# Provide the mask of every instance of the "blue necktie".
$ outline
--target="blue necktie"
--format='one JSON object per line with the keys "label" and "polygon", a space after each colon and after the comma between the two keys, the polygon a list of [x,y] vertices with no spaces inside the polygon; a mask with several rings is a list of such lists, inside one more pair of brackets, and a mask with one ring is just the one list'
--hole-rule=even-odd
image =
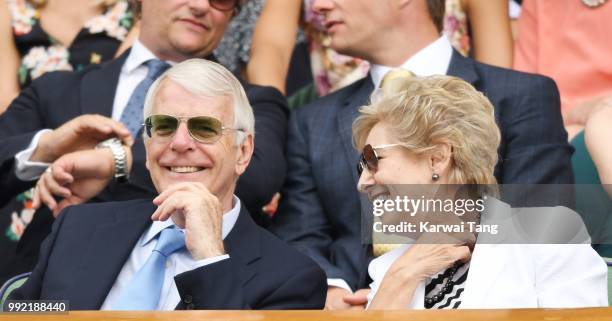
{"label": "blue necktie", "polygon": [[137,86],[133,92],[121,116],[120,121],[127,127],[131,134],[135,137],[140,129],[143,122],[143,106],[147,91],[154,81],[166,70],[170,67],[167,63],[157,59],[152,59],[145,63],[148,68],[148,72],[146,76]]}
{"label": "blue necktie", "polygon": [[156,310],[158,306],[164,279],[166,258],[171,254],[185,247],[184,233],[178,229],[170,228],[165,228],[159,235],[158,241],[152,253],[143,266],[134,275],[132,279],[126,286],[111,306],[113,310]]}

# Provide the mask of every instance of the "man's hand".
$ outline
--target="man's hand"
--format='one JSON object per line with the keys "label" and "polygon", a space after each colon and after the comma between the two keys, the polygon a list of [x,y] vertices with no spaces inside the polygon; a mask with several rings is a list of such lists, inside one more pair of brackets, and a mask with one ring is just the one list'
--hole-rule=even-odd
{"label": "man's hand", "polygon": [[[114,158],[110,149],[104,148],[73,152],[64,155],[55,161],[43,175],[38,180],[33,196],[33,208],[37,209],[43,204],[48,206],[56,217],[66,206],[84,203],[102,191],[108,184],[114,176]],[[131,168],[132,157],[130,148],[124,147],[127,159],[127,169]],[[58,204],[53,196],[64,198]]]}
{"label": "man's hand", "polygon": [[343,297],[344,302],[350,305],[350,309],[353,310],[365,310],[365,309],[367,302],[367,295],[369,294],[370,290],[371,289],[361,289],[351,294],[347,295]]}
{"label": "man's hand", "polygon": [[332,286],[328,288],[326,301],[325,306],[325,310],[364,310],[367,302],[367,295],[370,290],[368,289],[362,289],[354,293],[340,287]]}
{"label": "man's hand", "polygon": [[156,197],[153,201],[158,207],[151,217],[154,220],[164,221],[171,217],[178,226],[185,229],[185,240],[187,249],[189,250],[194,260],[200,260],[226,254],[225,253],[222,237],[222,219],[223,213],[221,204],[216,196],[214,196],[202,183],[186,182],[182,182],[171,186]]}
{"label": "man's hand", "polygon": [[30,159],[32,161],[49,163],[53,162],[63,155],[75,151],[92,149],[99,143],[111,137],[117,137],[122,141],[124,145],[131,146],[134,140],[127,128],[122,124],[110,118],[99,115],[83,115],[73,119],[54,130],[41,135],[37,146]]}

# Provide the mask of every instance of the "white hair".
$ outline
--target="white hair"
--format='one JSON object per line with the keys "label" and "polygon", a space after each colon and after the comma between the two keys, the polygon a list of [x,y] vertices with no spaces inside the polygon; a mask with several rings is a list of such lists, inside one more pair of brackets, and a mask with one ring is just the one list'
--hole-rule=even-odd
{"label": "white hair", "polygon": [[[234,128],[244,130],[245,133],[254,135],[254,118],[253,111],[245,92],[238,79],[228,70],[220,64],[208,60],[195,58],[184,61],[170,68],[165,72],[151,85],[146,96],[143,111],[143,120],[151,115],[156,96],[164,80],[167,79],[171,80],[193,94],[206,97],[229,97],[233,107],[234,121]],[[240,144],[247,135],[237,130],[236,143]]]}

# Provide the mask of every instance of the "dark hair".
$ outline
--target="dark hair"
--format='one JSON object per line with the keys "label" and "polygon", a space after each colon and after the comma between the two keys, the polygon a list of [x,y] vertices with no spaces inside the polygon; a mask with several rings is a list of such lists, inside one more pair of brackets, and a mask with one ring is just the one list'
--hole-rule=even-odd
{"label": "dark hair", "polygon": [[443,29],[445,10],[445,0],[426,0],[429,13],[430,17],[431,17],[432,21],[440,33]]}
{"label": "dark hair", "polygon": [[[138,0],[129,0],[132,13],[134,17],[140,19],[141,9],[141,2]],[[237,0],[237,5],[235,9],[235,14],[237,14],[240,10],[249,0]]]}

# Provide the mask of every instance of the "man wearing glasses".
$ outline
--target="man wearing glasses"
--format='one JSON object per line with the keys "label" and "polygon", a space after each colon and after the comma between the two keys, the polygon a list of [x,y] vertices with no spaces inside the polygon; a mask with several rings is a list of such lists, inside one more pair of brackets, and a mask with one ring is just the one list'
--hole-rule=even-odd
{"label": "man wearing glasses", "polygon": [[[221,39],[230,20],[244,0],[148,0],[134,2],[140,10],[140,34],[130,51],[105,65],[97,66],[75,73],[58,72],[44,76],[22,92],[0,118],[0,199],[0,206],[36,184],[37,180],[51,182],[53,163],[63,156],[82,150],[80,157],[94,157],[97,148],[106,148],[105,157],[115,166],[113,175],[101,178],[96,182],[107,186],[91,201],[116,201],[154,196],[156,192],[145,166],[144,149],[141,138],[143,101],[148,88],[159,75],[171,65],[190,58],[214,59],[212,53]],[[251,165],[238,182],[237,193],[255,218],[263,218],[260,210],[280,188],[285,174],[284,148],[287,117],[286,100],[279,92],[271,88],[244,85],[257,121],[258,140]],[[34,195],[35,207],[40,207],[21,240],[19,258],[6,258],[0,269],[0,280],[30,270],[35,262],[40,242],[48,234],[55,215],[66,205],[80,203],[89,200],[78,193],[83,189],[73,188],[71,194],[64,188],[60,194],[51,194],[41,189]],[[132,151],[133,160],[122,150],[130,146]],[[123,147],[115,140],[105,141],[116,136],[123,142]]]}
{"label": "man wearing glasses", "polygon": [[[256,225],[234,193],[237,179],[246,169],[253,153],[254,117],[244,91],[236,78],[217,63],[192,58],[166,71],[151,87],[144,106],[146,163],[158,194],[153,200],[147,199],[82,205],[66,208],[56,221],[52,232],[43,245],[39,262],[26,283],[12,294],[10,299],[19,300],[61,299],[69,301],[70,309],[137,310],[206,309],[316,309],[324,307],[326,283],[323,271],[312,261]],[[104,157],[93,157],[75,165],[80,167],[77,172],[90,174],[92,178],[108,176],[113,170]]]}

